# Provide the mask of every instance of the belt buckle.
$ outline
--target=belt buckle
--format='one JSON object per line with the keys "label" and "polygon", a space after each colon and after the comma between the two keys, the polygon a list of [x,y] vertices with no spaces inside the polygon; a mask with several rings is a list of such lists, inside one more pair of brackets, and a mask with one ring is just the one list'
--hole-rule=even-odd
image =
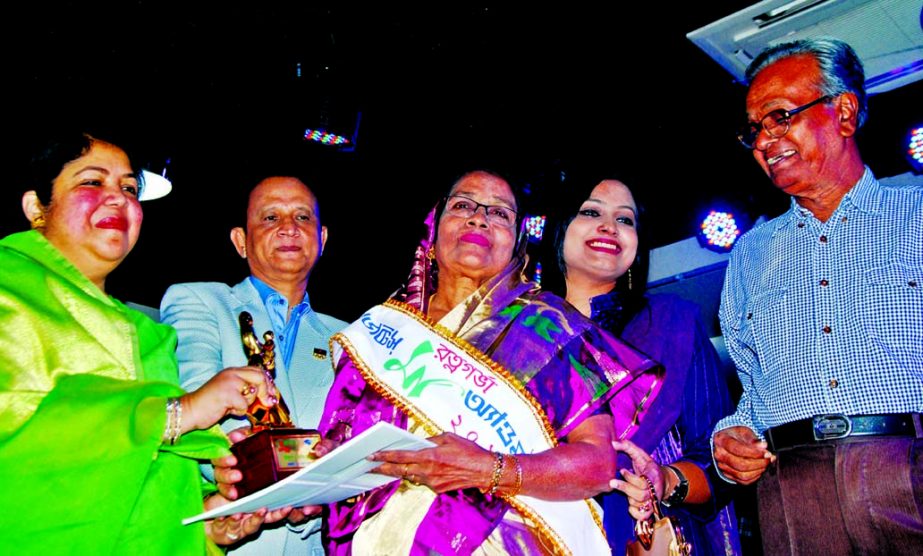
{"label": "belt buckle", "polygon": [[844,438],[850,435],[852,431],[852,421],[848,416],[840,414],[827,414],[813,417],[813,436],[816,441]]}

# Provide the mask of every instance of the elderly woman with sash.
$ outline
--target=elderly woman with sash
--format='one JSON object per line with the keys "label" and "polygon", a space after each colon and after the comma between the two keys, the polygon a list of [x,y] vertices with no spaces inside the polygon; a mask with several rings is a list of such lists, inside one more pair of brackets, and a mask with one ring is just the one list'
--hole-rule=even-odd
{"label": "elderly woman with sash", "polygon": [[525,262],[523,242],[517,247],[519,207],[509,182],[490,171],[473,171],[463,175],[427,218],[428,233],[418,248],[409,283],[382,305],[373,308],[332,340],[337,374],[320,425],[330,442],[342,442],[383,420],[432,439],[436,446],[416,451],[380,451],[373,458],[381,463],[378,472],[403,479],[330,506],[326,534],[329,554],[609,554],[598,507],[590,498],[606,489],[615,472],[612,441],[629,435],[658,387],[658,366],[598,328],[565,302],[521,277]]}

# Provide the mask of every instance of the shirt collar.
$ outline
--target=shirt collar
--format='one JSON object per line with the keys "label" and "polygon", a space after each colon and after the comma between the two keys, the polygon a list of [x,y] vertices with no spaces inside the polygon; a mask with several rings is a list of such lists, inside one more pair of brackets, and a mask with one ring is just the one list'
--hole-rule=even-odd
{"label": "shirt collar", "polygon": [[[865,166],[863,174],[853,187],[844,195],[837,210],[842,207],[853,206],[862,211],[873,214],[879,210],[881,195],[881,187],[868,166]],[[811,212],[799,205],[793,196],[790,201],[789,218],[780,219],[774,231],[778,231],[785,226],[797,223],[813,216]]]}
{"label": "shirt collar", "polygon": [[[257,291],[264,305],[268,305],[276,298],[280,298],[286,301],[288,305],[288,300],[270,286],[255,276],[254,275],[250,275],[249,279]],[[297,308],[303,307],[310,308],[309,296],[306,291],[303,300],[303,301],[293,308],[293,312]]]}
{"label": "shirt collar", "polygon": [[873,215],[879,211],[882,193],[881,188],[879,183],[870,170],[866,165],[863,175],[850,191],[845,195],[841,205],[848,203],[865,212]]}

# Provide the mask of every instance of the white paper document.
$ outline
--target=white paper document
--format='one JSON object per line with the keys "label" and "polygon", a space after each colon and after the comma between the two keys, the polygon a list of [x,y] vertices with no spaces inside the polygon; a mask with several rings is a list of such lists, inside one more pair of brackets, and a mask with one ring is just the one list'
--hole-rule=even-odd
{"label": "white paper document", "polygon": [[368,472],[381,463],[365,459],[370,455],[381,450],[417,450],[436,445],[428,440],[414,435],[389,423],[379,422],[288,477],[248,496],[215,509],[184,519],[183,524],[239,513],[249,513],[264,507],[272,510],[288,506],[296,507],[325,504],[345,499],[398,479],[394,477]]}

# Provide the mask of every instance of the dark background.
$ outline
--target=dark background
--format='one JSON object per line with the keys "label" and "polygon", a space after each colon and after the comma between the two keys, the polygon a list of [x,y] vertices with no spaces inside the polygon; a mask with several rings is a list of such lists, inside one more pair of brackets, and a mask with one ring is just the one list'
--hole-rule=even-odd
{"label": "dark background", "polygon": [[[175,188],[167,198],[144,203],[145,221],[138,247],[109,280],[108,289],[119,298],[156,306],[169,283],[198,280],[239,281],[247,271],[228,240],[228,230],[241,221],[252,174],[266,168],[290,168],[293,161],[321,176],[314,185],[331,238],[308,287],[316,308],[349,321],[390,294],[405,277],[423,217],[465,163],[483,162],[516,172],[540,207],[554,194],[561,160],[575,156],[603,160],[635,177],[630,185],[649,210],[645,222],[656,247],[692,236],[701,211],[718,200],[736,204],[749,217],[783,212],[788,200],[773,188],[747,152],[737,145],[734,132],[743,115],[743,87],[685,37],[686,33],[750,4],[741,1],[644,3],[633,7],[531,9],[450,7],[323,7],[283,2],[234,7],[218,3],[129,2],[103,8],[75,3],[17,5],[18,17],[6,18],[3,34],[7,141],[13,172],[25,163],[25,144],[60,122],[85,122],[128,135],[152,170],[166,166]],[[923,94],[919,83],[872,98],[870,117],[861,139],[866,160],[880,177],[909,171],[899,145]],[[302,141],[301,135],[322,113],[351,132],[357,110],[362,114],[356,151],[340,152]],[[22,189],[14,183],[3,190],[2,235],[26,227],[18,204]]]}

